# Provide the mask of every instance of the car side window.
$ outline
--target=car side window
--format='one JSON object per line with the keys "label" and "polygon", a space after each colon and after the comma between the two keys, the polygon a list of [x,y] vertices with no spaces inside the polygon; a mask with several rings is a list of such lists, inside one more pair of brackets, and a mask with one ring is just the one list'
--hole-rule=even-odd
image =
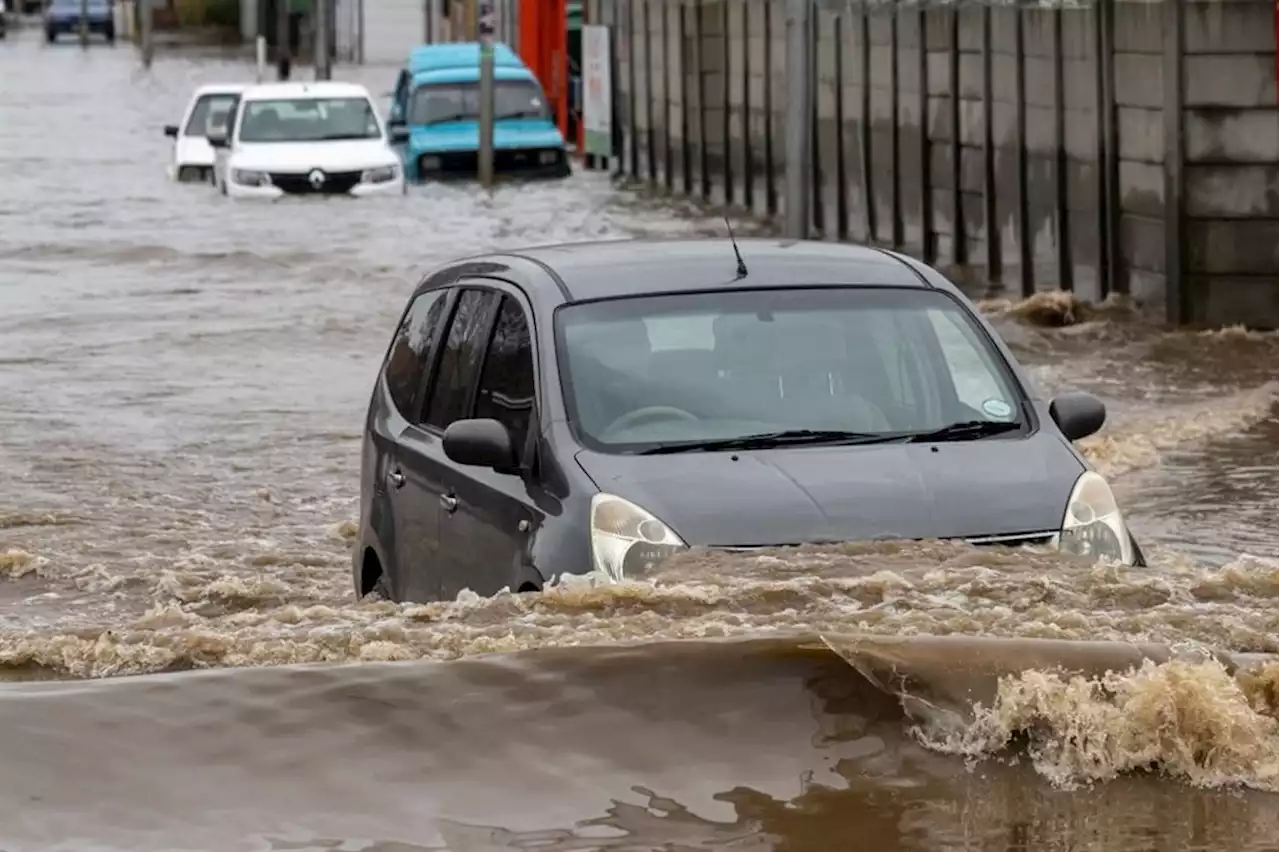
{"label": "car side window", "polygon": [[474,416],[478,418],[493,418],[508,428],[514,448],[523,448],[534,404],[535,392],[533,348],[529,324],[520,303],[510,296],[503,296],[479,379]]}
{"label": "car side window", "polygon": [[491,291],[468,289],[460,293],[428,397],[423,423],[443,430],[453,422],[466,416],[480,348],[484,345],[482,336],[490,315],[489,309],[493,295]]}
{"label": "car side window", "polygon": [[442,288],[421,293],[413,300],[398,329],[389,353],[384,373],[388,391],[396,407],[404,418],[415,421],[421,408],[419,391],[442,325],[442,315],[447,303],[448,290]]}

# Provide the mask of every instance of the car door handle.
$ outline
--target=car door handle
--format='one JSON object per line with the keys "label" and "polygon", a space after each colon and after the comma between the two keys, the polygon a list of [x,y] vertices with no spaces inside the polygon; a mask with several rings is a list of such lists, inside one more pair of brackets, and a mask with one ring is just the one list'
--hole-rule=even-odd
{"label": "car door handle", "polygon": [[445,495],[441,495],[440,500],[441,504],[446,511],[451,513],[457,509],[458,503],[457,496],[447,494]]}
{"label": "car door handle", "polygon": [[406,477],[399,469],[388,471],[387,478],[393,487],[399,489],[406,483]]}

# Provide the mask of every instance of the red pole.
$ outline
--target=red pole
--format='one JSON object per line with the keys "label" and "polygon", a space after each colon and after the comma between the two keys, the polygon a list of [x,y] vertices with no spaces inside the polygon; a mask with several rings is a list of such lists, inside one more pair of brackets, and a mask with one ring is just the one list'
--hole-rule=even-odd
{"label": "red pole", "polygon": [[554,96],[556,101],[557,123],[563,137],[567,139],[569,134],[568,125],[568,103],[569,97],[568,88],[567,23],[567,0],[548,0],[552,8],[551,32],[553,37],[551,55],[555,65],[554,77],[556,92]]}

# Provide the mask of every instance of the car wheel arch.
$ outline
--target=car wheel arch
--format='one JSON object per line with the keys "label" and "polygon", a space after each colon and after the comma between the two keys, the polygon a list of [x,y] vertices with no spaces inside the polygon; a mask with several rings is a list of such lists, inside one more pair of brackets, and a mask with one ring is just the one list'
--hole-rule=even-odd
{"label": "car wheel arch", "polygon": [[383,561],[375,548],[366,544],[361,555],[360,588],[360,598],[364,597],[380,586],[386,590],[390,590],[390,578],[385,569]]}

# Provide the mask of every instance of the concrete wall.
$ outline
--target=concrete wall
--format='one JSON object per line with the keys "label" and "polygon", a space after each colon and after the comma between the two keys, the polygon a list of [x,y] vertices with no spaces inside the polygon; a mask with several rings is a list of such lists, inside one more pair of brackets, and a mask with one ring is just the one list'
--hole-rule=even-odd
{"label": "concrete wall", "polygon": [[365,61],[374,64],[403,63],[411,49],[425,41],[425,3],[421,0],[363,0]]}
{"label": "concrete wall", "polygon": [[1185,41],[1182,120],[1184,128],[1182,189],[1185,214],[1185,253],[1179,260],[1183,267],[1185,304],[1191,313],[1215,321],[1230,321],[1240,314],[1275,317],[1277,284],[1277,160],[1278,154],[1275,7],[1273,3],[1190,0],[1183,8]]}
{"label": "concrete wall", "polygon": [[[999,5],[892,4],[818,0],[809,42],[815,82],[812,226],[816,236],[896,246],[967,278],[993,282],[1022,293],[1069,288],[1090,301],[1125,292],[1149,311],[1177,321],[1277,325],[1277,132],[1275,6],[1268,0],[1120,0],[1069,9]],[[781,211],[786,103],[785,4],[780,0],[589,0],[588,19],[614,28],[617,155],[608,167],[656,185],[771,215]]]}

